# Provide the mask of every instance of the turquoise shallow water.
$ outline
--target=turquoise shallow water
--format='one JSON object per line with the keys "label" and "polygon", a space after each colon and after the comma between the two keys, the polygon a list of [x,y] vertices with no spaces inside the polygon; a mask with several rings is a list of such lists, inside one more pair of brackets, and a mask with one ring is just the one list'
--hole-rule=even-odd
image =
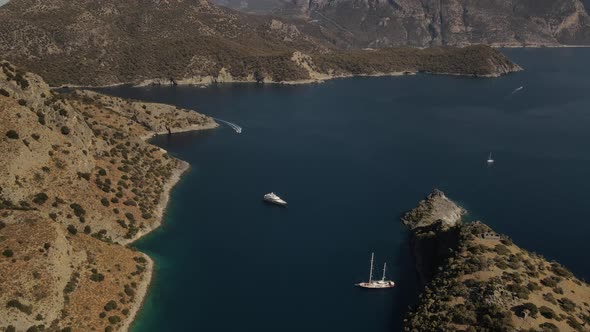
{"label": "turquoise shallow water", "polygon": [[[157,137],[153,142],[192,164],[192,169],[174,190],[164,226],[135,244],[154,258],[157,265],[154,282],[133,331],[356,331],[379,332],[399,330],[407,306],[415,302],[418,289],[404,228],[399,224],[399,217],[436,186],[466,207],[472,215],[513,238],[521,246],[560,261],[581,277],[590,277],[590,262],[584,253],[588,253],[590,177],[590,69],[587,65],[590,49],[539,49],[535,50],[506,50],[508,55],[528,70],[498,79],[479,79],[421,75],[408,77],[343,79],[310,86],[259,86],[246,84],[220,85],[205,89],[194,87],[113,88],[102,91],[124,97],[175,104],[241,125],[244,129],[240,136],[225,125],[215,130]],[[386,260],[398,287],[388,291],[363,291],[352,284],[367,278],[369,254],[374,250],[379,264]],[[290,202],[286,210],[261,203],[262,194],[274,190]],[[485,161],[491,151],[497,163],[489,168]],[[524,90],[511,93],[521,85]]]}

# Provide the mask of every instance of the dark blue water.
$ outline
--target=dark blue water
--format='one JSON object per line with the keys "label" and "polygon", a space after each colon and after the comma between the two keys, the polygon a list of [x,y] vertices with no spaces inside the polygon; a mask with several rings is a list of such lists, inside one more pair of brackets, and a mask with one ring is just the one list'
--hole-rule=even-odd
{"label": "dark blue water", "polygon": [[[351,331],[382,332],[399,330],[407,306],[415,302],[418,288],[405,233],[398,218],[436,186],[498,231],[509,235],[521,246],[563,263],[581,277],[590,277],[590,262],[585,255],[590,249],[590,173],[590,50],[582,49],[506,50],[509,56],[528,70],[498,79],[478,79],[436,76],[343,79],[319,85],[293,86],[222,85],[204,89],[194,87],[114,88],[105,91],[114,95],[174,104],[239,124],[245,129],[240,136],[226,126],[216,130],[159,137],[152,141],[193,166],[174,191],[164,226],[136,244],[138,248],[156,259],[155,281],[133,331],[294,331]],[[397,288],[387,291],[365,291],[352,286],[367,277],[370,252],[375,251],[378,264],[387,261]],[[290,202],[286,210],[261,203],[263,193],[275,191]],[[489,152],[493,153],[497,163],[490,168],[485,163]],[[513,94],[512,90],[524,85],[524,90]]]}

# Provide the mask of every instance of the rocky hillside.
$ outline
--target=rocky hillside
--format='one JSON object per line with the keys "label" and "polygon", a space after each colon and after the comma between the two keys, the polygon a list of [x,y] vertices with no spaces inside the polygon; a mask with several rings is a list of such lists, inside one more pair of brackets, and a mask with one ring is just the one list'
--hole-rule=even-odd
{"label": "rocky hillside", "polygon": [[464,211],[440,192],[436,191],[401,220],[412,229],[415,244],[431,244],[414,246],[419,271],[425,276],[426,286],[416,307],[409,314],[404,322],[404,331],[587,331],[590,323],[590,287],[557,262],[549,262],[539,255],[527,251],[517,246],[506,236],[497,233],[481,222],[462,223],[460,219]]}
{"label": "rocky hillside", "polygon": [[168,156],[165,151],[144,142],[142,138],[161,132],[211,128],[216,126],[213,120],[194,112],[165,105],[134,102],[83,91],[61,94],[54,93],[39,76],[22,71],[9,63],[0,61],[0,147],[3,157],[0,161],[0,331],[39,331],[44,328],[53,331],[111,331],[120,329],[129,323],[143,297],[151,272],[151,262],[147,256],[123,245],[158,226],[168,197],[168,191],[187,165]]}
{"label": "rocky hillside", "polygon": [[453,0],[448,1],[428,0],[417,1],[411,0],[379,1],[349,0],[315,0],[299,3],[295,3],[308,17],[318,20],[343,36],[348,36],[354,46],[383,47],[399,45],[431,46],[436,45],[452,45],[459,46],[479,43],[505,45],[528,45],[590,44],[590,19],[581,0],[554,0],[532,1],[523,0],[477,1]]}
{"label": "rocky hillside", "polygon": [[196,76],[217,75],[222,68],[226,68],[235,76],[243,75],[249,68],[264,68],[276,77],[294,75],[289,68],[282,69],[282,63],[288,60],[293,49],[300,49],[304,51],[322,51],[325,47],[298,31],[296,27],[255,16],[248,16],[227,9],[214,6],[205,1],[160,0],[134,1],[49,0],[41,2],[34,0],[14,0],[0,8],[0,55],[40,74],[53,85],[62,83],[96,85],[156,78],[180,78]]}
{"label": "rocky hillside", "polygon": [[[315,80],[318,75],[322,77],[381,74],[392,72],[417,71],[493,76],[510,71],[509,61],[495,51],[483,48],[460,51],[454,49],[425,52],[418,50],[403,50],[341,52],[337,48],[344,41],[338,35],[315,25],[288,20],[243,14],[202,1],[160,0],[136,1],[47,0],[42,2],[34,0],[14,0],[0,8],[0,57],[4,57],[16,64],[41,75],[53,86],[66,84],[92,86],[131,82],[141,84],[159,83],[188,84],[241,81],[256,82],[286,82]],[[296,54],[306,55],[308,65],[303,65]]]}
{"label": "rocky hillside", "polygon": [[581,0],[545,0],[539,1],[517,0],[483,1],[452,0],[448,1],[430,0],[396,0],[392,1],[340,0],[313,0],[309,1],[293,0],[289,1],[277,0],[220,0],[217,2],[241,10],[260,12],[264,9],[278,15],[302,17],[332,34],[339,36],[341,42],[351,47],[387,47],[403,45],[425,46],[448,45],[460,46],[481,43],[503,45],[533,45],[590,44],[590,20],[587,9]]}

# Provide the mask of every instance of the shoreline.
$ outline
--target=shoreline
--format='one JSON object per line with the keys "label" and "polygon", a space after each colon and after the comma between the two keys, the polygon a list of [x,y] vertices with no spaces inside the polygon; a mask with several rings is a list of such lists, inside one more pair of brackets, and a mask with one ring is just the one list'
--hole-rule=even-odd
{"label": "shoreline", "polygon": [[[525,69],[521,69],[506,73],[499,73],[480,75],[456,73],[419,72],[414,70],[386,73],[359,74],[327,75],[321,75],[306,79],[286,81],[267,81],[259,82],[255,80],[245,79],[224,79],[220,80],[214,79],[207,79],[208,77],[189,78],[176,81],[176,86],[167,80],[153,79],[144,80],[139,82],[127,82],[93,86],[85,86],[65,84],[58,86],[49,87],[52,89],[95,89],[110,88],[122,86],[129,86],[133,88],[144,88],[165,86],[196,87],[206,88],[215,84],[260,84],[283,85],[297,85],[320,84],[333,80],[344,79],[359,77],[390,77],[413,76],[420,74],[465,77],[488,78],[497,78],[514,72],[518,72]],[[168,132],[158,132],[157,135],[164,134],[168,134]]]}
{"label": "shoreline", "polygon": [[[172,173],[168,181],[164,184],[161,199],[156,209],[156,222],[150,226],[139,231],[134,238],[126,241],[121,241],[120,244],[124,246],[128,246],[138,241],[158,228],[162,226],[164,217],[170,201],[173,188],[179,183],[182,178],[190,169],[190,164],[183,160],[175,158],[178,164]],[[138,250],[137,252],[141,254],[147,260],[146,272],[142,281],[138,285],[136,292],[136,296],[139,301],[134,302],[130,309],[130,313],[123,321],[120,331],[129,331],[131,327],[135,322],[140,311],[142,310],[153,281],[155,272],[155,261],[147,254]],[[196,125],[180,129],[172,132],[172,134],[184,132],[215,129],[220,126],[214,121],[208,125]],[[153,137],[160,135],[168,134],[168,132],[155,132],[149,135],[145,135],[140,137],[144,142]]]}
{"label": "shoreline", "polygon": [[146,271],[144,275],[144,280],[138,284],[136,291],[136,295],[138,298],[141,297],[141,301],[134,303],[134,305],[130,307],[130,311],[128,316],[124,319],[120,329],[120,331],[129,331],[131,327],[136,320],[137,316],[139,312],[143,307],[146,300],[148,291],[151,287],[155,270],[155,264],[152,258],[148,255],[142,252],[141,251],[142,256],[146,259],[147,263]]}

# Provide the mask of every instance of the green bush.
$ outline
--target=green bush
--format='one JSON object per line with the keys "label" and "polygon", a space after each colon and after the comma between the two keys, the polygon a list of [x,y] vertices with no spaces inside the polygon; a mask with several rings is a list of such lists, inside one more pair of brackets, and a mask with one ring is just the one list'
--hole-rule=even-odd
{"label": "green bush", "polygon": [[116,301],[112,300],[110,300],[104,307],[105,311],[109,311],[117,309],[117,305]]}
{"label": "green bush", "polygon": [[70,131],[70,128],[66,126],[62,126],[60,130],[63,135],[69,135]]}
{"label": "green bush", "polygon": [[100,273],[95,272],[91,274],[90,279],[91,281],[98,282],[102,282],[104,279],[104,275]]}
{"label": "green bush", "polygon": [[76,235],[77,234],[77,230],[75,226],[71,225],[68,225],[67,228],[68,232],[73,235]]}
{"label": "green bush", "polygon": [[528,288],[521,285],[515,284],[511,284],[507,286],[507,289],[513,293],[518,297],[522,299],[528,299],[529,297],[530,292]]}
{"label": "green bush", "polygon": [[129,297],[133,297],[135,295],[135,291],[128,285],[125,285],[124,289],[125,295],[126,293]]}
{"label": "green bush", "polygon": [[560,329],[555,325],[551,323],[547,322],[543,323],[538,326],[542,329],[543,332],[560,332]]}
{"label": "green bush", "polygon": [[38,117],[38,121],[41,125],[45,125],[46,124],[45,115],[40,111],[39,111],[36,113]]}
{"label": "green bush", "polygon": [[557,316],[555,312],[550,308],[545,306],[541,306],[539,309],[539,313],[544,317],[550,319],[555,319]]}
{"label": "green bush", "polygon": [[547,287],[553,288],[557,286],[557,285],[560,280],[559,278],[551,277],[547,277],[541,280],[541,284]]}
{"label": "green bush", "polygon": [[529,316],[534,318],[537,314],[539,311],[538,307],[534,304],[529,302],[516,307],[515,308],[515,313],[520,317],[524,317],[524,313],[528,311]]}
{"label": "green bush", "polygon": [[555,298],[552,293],[545,293],[547,294],[543,294],[543,299],[546,301],[555,305],[557,304],[557,302]]}
{"label": "green bush", "polygon": [[15,299],[11,299],[13,300],[9,300],[6,305],[7,308],[15,308],[22,312],[27,314],[28,315],[32,314],[32,306],[29,305],[29,306],[22,304],[19,300]]}
{"label": "green bush", "polygon": [[510,251],[505,245],[501,244],[497,244],[494,248],[495,252],[501,255],[509,255],[510,253]]}
{"label": "green bush", "polygon": [[10,130],[6,132],[6,136],[11,139],[19,139],[19,134],[14,130]]}
{"label": "green bush", "polygon": [[555,273],[557,275],[562,277],[569,278],[573,276],[573,274],[565,268],[559,264],[555,262],[554,261],[551,265],[551,271]]}
{"label": "green bush", "polygon": [[108,199],[103,197],[101,200],[101,204],[106,207],[107,207],[111,204],[110,203]]}
{"label": "green bush", "polygon": [[108,319],[111,324],[116,324],[120,322],[121,320],[119,316],[115,315],[114,316],[110,316]]}
{"label": "green bush", "polygon": [[577,321],[575,317],[571,316],[568,316],[566,322],[567,320],[567,324],[577,331],[584,331],[583,325]]}
{"label": "green bush", "polygon": [[86,212],[82,207],[82,206],[76,203],[74,203],[69,206],[73,209],[74,213],[77,217],[81,217],[85,215],[86,213]]}
{"label": "green bush", "polygon": [[569,312],[574,312],[576,308],[576,304],[572,301],[570,299],[563,297],[565,298],[562,298],[558,301],[560,306],[564,311]]}
{"label": "green bush", "polygon": [[8,91],[2,88],[0,88],[0,95],[7,97],[11,96],[10,95]]}
{"label": "green bush", "polygon": [[43,193],[40,193],[36,194],[34,198],[33,197],[33,202],[39,205],[41,205],[45,203],[48,199],[49,198],[47,194],[42,192]]}
{"label": "green bush", "polygon": [[14,254],[12,250],[10,249],[5,249],[2,253],[2,255],[8,258],[13,257]]}

